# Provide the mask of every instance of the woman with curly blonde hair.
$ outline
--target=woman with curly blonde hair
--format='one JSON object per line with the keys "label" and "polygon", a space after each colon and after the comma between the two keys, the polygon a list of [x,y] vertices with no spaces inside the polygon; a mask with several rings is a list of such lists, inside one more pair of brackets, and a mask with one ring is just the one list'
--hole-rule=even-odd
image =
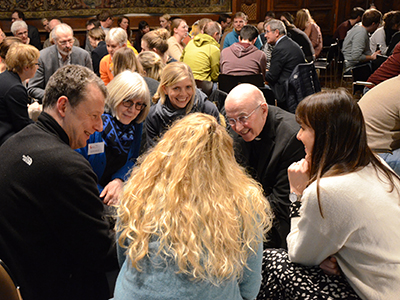
{"label": "woman with curly blonde hair", "polygon": [[125,187],[118,212],[119,246],[119,261],[123,265],[117,280],[114,299],[254,299],[259,291],[261,279],[261,265],[264,233],[271,227],[271,210],[269,204],[263,196],[261,188],[235,161],[232,140],[225,128],[218,124],[215,118],[206,114],[194,113],[175,123],[160,142],[142,159],[139,165],[133,169],[131,176]]}

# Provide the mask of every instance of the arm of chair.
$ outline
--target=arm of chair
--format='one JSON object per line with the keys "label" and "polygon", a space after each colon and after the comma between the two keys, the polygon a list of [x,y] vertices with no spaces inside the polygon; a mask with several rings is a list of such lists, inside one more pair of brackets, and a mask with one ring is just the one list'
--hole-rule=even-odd
{"label": "arm of chair", "polygon": [[371,87],[375,86],[375,84],[371,82],[361,81],[360,81],[353,82],[353,85],[361,85],[369,87]]}

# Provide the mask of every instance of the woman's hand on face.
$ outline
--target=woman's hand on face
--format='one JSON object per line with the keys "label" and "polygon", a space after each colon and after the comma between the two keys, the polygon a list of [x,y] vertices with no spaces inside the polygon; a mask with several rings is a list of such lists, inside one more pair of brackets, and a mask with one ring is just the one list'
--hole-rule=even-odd
{"label": "woman's hand on face", "polygon": [[103,190],[100,195],[100,198],[104,198],[103,202],[109,206],[111,205],[115,205],[119,204],[119,199],[122,192],[123,182],[122,180],[117,178],[108,183]]}
{"label": "woman's hand on face", "polygon": [[324,272],[325,274],[330,275],[340,275],[341,273],[339,266],[335,257],[329,257],[322,261],[322,262],[319,266]]}
{"label": "woman's hand on face", "polygon": [[290,191],[295,193],[298,195],[302,195],[304,190],[307,186],[310,176],[310,172],[309,168],[310,164],[308,159],[303,159],[301,160],[293,163],[289,166],[288,171],[288,176],[290,187]]}

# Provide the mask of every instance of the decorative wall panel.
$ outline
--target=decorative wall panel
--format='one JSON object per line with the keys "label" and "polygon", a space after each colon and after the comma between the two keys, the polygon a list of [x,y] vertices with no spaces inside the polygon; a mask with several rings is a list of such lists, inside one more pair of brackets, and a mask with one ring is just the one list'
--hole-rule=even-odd
{"label": "decorative wall panel", "polygon": [[176,14],[209,13],[227,12],[231,11],[231,0],[60,0],[0,0],[0,19],[10,18],[10,14],[14,9],[18,9],[24,12],[26,18],[34,18],[36,19],[46,17],[87,16],[96,15],[105,9],[109,10],[112,14],[117,15],[134,13],[161,14],[167,13]]}

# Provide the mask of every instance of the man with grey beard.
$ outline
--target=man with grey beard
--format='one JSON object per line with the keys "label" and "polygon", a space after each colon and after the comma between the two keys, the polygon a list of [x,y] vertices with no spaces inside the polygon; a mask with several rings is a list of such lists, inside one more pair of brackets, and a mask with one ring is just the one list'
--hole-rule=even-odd
{"label": "man with grey beard", "polygon": [[40,51],[40,57],[38,62],[39,67],[34,76],[29,82],[28,91],[29,96],[41,102],[44,95],[44,90],[49,79],[59,68],[68,65],[81,65],[87,67],[92,70],[92,62],[88,52],[78,47],[73,46],[74,41],[72,28],[68,25],[64,23],[58,25],[52,30],[51,35],[54,41],[55,45],[47,48]]}

